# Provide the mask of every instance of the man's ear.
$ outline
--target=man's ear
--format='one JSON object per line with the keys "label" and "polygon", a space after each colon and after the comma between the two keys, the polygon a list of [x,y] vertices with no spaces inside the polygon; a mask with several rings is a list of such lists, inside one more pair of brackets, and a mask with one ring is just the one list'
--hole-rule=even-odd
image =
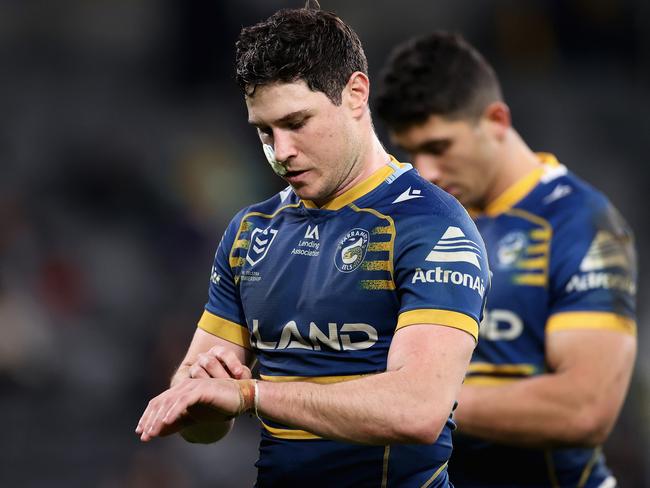
{"label": "man's ear", "polygon": [[352,111],[355,117],[360,117],[367,111],[370,88],[370,82],[368,76],[361,72],[357,71],[352,74],[342,92],[342,103]]}
{"label": "man's ear", "polygon": [[493,102],[486,107],[483,113],[482,119],[489,123],[490,130],[499,140],[503,139],[508,131],[511,127],[511,116],[509,107],[504,103],[500,101]]}

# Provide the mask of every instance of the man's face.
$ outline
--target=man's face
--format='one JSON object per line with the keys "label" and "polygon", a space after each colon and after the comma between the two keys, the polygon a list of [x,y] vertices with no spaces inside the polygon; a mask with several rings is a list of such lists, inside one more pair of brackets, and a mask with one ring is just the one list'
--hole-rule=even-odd
{"label": "man's face", "polygon": [[326,203],[348,176],[356,158],[357,150],[350,115],[343,104],[337,107],[324,93],[310,90],[303,80],[292,83],[277,83],[257,86],[252,96],[246,96],[249,122],[256,127],[262,143],[272,146],[275,152],[275,158],[285,166],[287,172],[283,177],[294,189],[300,198],[314,201],[318,204]]}
{"label": "man's face", "polygon": [[496,143],[489,129],[490,122],[484,118],[477,121],[466,119],[452,120],[440,116],[432,115],[422,124],[411,126],[401,131],[391,133],[392,141],[408,152],[414,165],[422,177],[437,185],[458,199],[466,207],[484,207],[497,165],[492,161],[495,156]]}

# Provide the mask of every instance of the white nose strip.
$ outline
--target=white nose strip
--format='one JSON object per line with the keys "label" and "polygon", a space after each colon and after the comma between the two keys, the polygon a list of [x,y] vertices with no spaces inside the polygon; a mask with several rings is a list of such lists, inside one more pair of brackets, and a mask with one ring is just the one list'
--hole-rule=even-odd
{"label": "white nose strip", "polygon": [[272,146],[268,144],[263,144],[264,153],[269,163],[273,170],[277,175],[282,176],[286,175],[287,171],[284,165],[276,159],[274,150]]}

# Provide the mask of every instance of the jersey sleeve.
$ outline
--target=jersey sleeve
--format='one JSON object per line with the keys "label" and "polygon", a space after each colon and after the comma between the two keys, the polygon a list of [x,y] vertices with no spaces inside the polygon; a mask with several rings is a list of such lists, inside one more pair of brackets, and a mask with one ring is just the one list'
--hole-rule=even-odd
{"label": "jersey sleeve", "polygon": [[632,334],[636,334],[635,311],[635,300],[637,273],[633,234],[624,220],[613,206],[603,197],[594,196],[574,209],[569,217],[555,227],[551,250],[550,279],[550,312],[546,327],[546,333],[569,329],[606,329]]}
{"label": "jersey sleeve", "polygon": [[457,328],[469,332],[476,341],[490,283],[490,276],[484,243],[474,223],[458,203],[457,208],[453,208],[441,215],[434,212],[427,215],[411,216],[398,226],[398,236],[396,240],[395,269],[395,282],[400,302],[400,308],[397,329],[415,324],[430,323]]}
{"label": "jersey sleeve", "polygon": [[238,280],[232,269],[231,262],[231,250],[239,232],[240,222],[243,211],[231,221],[225,232],[217,249],[211,271],[208,292],[208,301],[202,316],[198,323],[198,327],[216,336],[243,347],[250,349],[250,336],[247,326],[240,298]]}

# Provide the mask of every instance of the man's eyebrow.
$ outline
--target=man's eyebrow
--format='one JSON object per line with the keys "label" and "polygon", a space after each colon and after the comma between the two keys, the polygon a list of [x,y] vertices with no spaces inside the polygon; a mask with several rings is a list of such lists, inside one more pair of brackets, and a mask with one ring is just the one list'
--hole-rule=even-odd
{"label": "man's eyebrow", "polygon": [[439,138],[429,139],[424,141],[415,148],[414,147],[414,151],[423,151],[439,145],[449,144],[451,138],[445,137],[441,137]]}
{"label": "man's eyebrow", "polygon": [[[310,115],[309,110],[304,109],[302,110],[298,110],[285,115],[277,120],[271,122],[271,125],[282,125],[287,123],[293,120],[298,118],[303,117]],[[248,123],[256,127],[266,126],[268,124],[253,119],[249,119]]]}

